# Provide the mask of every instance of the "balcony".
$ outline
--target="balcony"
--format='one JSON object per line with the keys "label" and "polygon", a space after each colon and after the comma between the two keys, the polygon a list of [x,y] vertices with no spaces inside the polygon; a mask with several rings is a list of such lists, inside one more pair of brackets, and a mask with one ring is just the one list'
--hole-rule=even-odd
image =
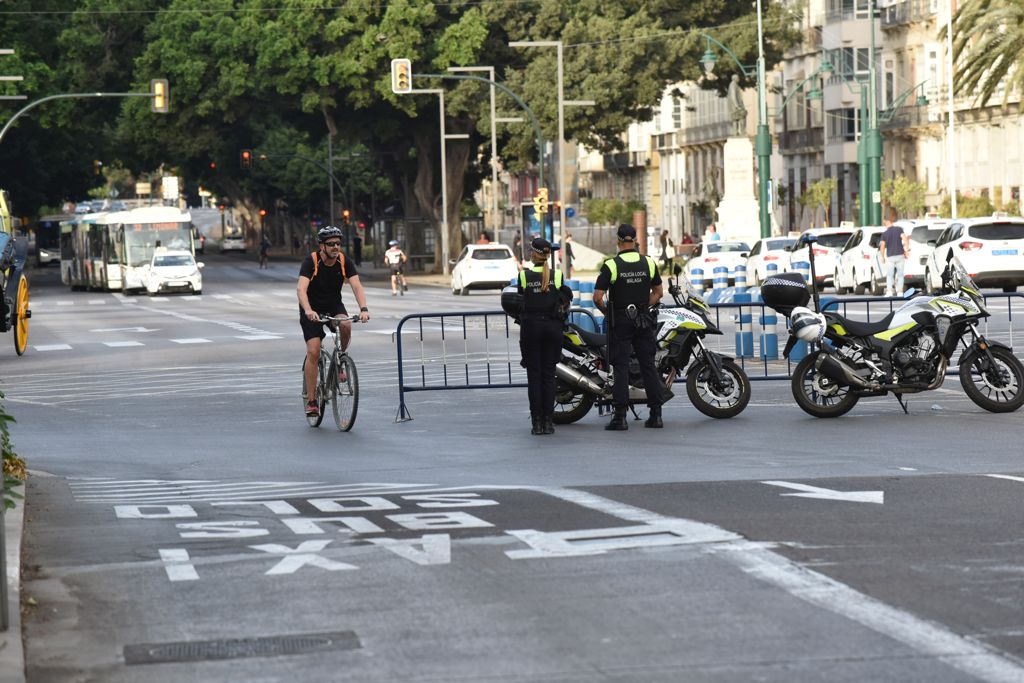
{"label": "balcony", "polygon": [[882,28],[893,28],[910,23],[927,19],[933,16],[937,13],[939,6],[938,0],[899,0],[888,6],[880,9]]}
{"label": "balcony", "polygon": [[714,141],[724,142],[730,135],[732,131],[732,123],[729,121],[719,121],[713,123],[681,129],[677,133],[680,146],[691,145]]}
{"label": "balcony", "polygon": [[609,172],[626,170],[630,167],[629,152],[616,152],[618,153],[604,154],[604,169]]}
{"label": "balcony", "polygon": [[815,127],[813,128],[801,129],[782,132],[779,136],[779,150],[783,155],[790,154],[798,154],[824,150],[824,127]]}

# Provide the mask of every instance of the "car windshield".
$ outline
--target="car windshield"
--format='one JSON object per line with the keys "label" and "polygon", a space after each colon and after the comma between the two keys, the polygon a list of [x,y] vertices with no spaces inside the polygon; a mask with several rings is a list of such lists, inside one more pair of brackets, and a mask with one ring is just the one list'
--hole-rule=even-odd
{"label": "car windshield", "polygon": [[194,261],[190,255],[162,255],[154,257],[153,265],[160,267],[187,266],[194,265]]}
{"label": "car windshield", "polygon": [[725,252],[738,252],[749,251],[749,246],[745,243],[707,243],[707,249],[708,253]]}
{"label": "car windshield", "polygon": [[826,233],[816,235],[817,240],[816,244],[821,247],[836,248],[843,247],[853,232],[838,232],[836,233]]}
{"label": "car windshield", "polygon": [[766,250],[778,250],[785,249],[794,244],[796,240],[794,239],[780,239],[768,240],[766,243]]}
{"label": "car windshield", "polygon": [[471,258],[479,260],[499,260],[512,259],[513,257],[512,253],[506,249],[478,249],[472,251]]}
{"label": "car windshield", "polygon": [[930,228],[926,226],[916,226],[910,234],[910,239],[914,242],[924,244],[931,240],[937,240],[939,236],[942,232],[944,228]]}
{"label": "car windshield", "polygon": [[1003,240],[1024,239],[1024,223],[994,223],[990,224],[979,224],[968,227],[968,235],[977,239],[996,240]]}

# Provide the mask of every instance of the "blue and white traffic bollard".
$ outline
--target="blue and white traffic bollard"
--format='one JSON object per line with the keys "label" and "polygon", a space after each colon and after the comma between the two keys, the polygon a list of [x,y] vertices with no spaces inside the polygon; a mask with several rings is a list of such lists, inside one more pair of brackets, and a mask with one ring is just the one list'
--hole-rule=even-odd
{"label": "blue and white traffic bollard", "polygon": [[759,340],[760,350],[760,358],[763,360],[777,360],[779,356],[778,347],[778,333],[777,331],[778,319],[777,313],[770,307],[764,306],[759,321],[761,328],[761,332]]}
{"label": "blue and white traffic bollard", "polygon": [[738,292],[734,296],[734,302],[740,304],[737,329],[735,333],[735,356],[740,357],[754,357],[752,319],[751,294]]}
{"label": "blue and white traffic bollard", "polygon": [[733,278],[735,287],[740,290],[745,290],[747,287],[747,272],[746,265],[741,264],[734,267],[734,274]]}
{"label": "blue and white traffic bollard", "polygon": [[810,283],[810,263],[806,261],[800,261],[792,263],[794,270],[803,277],[805,283],[809,285]]}
{"label": "blue and white traffic bollard", "polygon": [[[593,302],[594,282],[580,282],[580,307],[589,311],[596,316],[599,312],[595,307]],[[581,313],[579,325],[582,329],[589,331],[600,331],[594,329],[594,323],[590,316]]]}
{"label": "blue and white traffic bollard", "polygon": [[692,288],[699,293],[703,293],[704,289],[704,272],[702,268],[692,268],[690,275],[690,283]]}

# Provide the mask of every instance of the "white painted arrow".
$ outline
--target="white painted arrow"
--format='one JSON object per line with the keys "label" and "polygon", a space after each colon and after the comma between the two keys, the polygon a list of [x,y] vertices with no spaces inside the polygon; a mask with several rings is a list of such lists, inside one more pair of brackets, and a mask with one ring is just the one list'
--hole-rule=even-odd
{"label": "white painted arrow", "polygon": [[803,493],[780,494],[786,496],[853,502],[884,504],[884,491],[855,491],[847,492],[784,481],[762,481],[763,484],[797,490]]}
{"label": "white painted arrow", "polygon": [[128,327],[124,328],[109,328],[93,329],[89,332],[121,332],[125,331],[130,332],[142,332],[159,331],[155,328],[151,329],[144,327]]}

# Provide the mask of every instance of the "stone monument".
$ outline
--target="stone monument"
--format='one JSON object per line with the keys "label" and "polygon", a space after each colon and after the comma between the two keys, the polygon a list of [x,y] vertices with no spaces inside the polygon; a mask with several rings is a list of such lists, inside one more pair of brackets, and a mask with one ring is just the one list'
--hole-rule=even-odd
{"label": "stone monument", "polygon": [[729,87],[728,98],[730,120],[733,126],[733,134],[724,144],[724,195],[717,209],[717,227],[722,240],[742,240],[751,245],[760,238],[759,205],[755,192],[754,171],[754,151],[752,142],[746,133],[747,110],[744,106],[738,83],[738,77],[734,75]]}

